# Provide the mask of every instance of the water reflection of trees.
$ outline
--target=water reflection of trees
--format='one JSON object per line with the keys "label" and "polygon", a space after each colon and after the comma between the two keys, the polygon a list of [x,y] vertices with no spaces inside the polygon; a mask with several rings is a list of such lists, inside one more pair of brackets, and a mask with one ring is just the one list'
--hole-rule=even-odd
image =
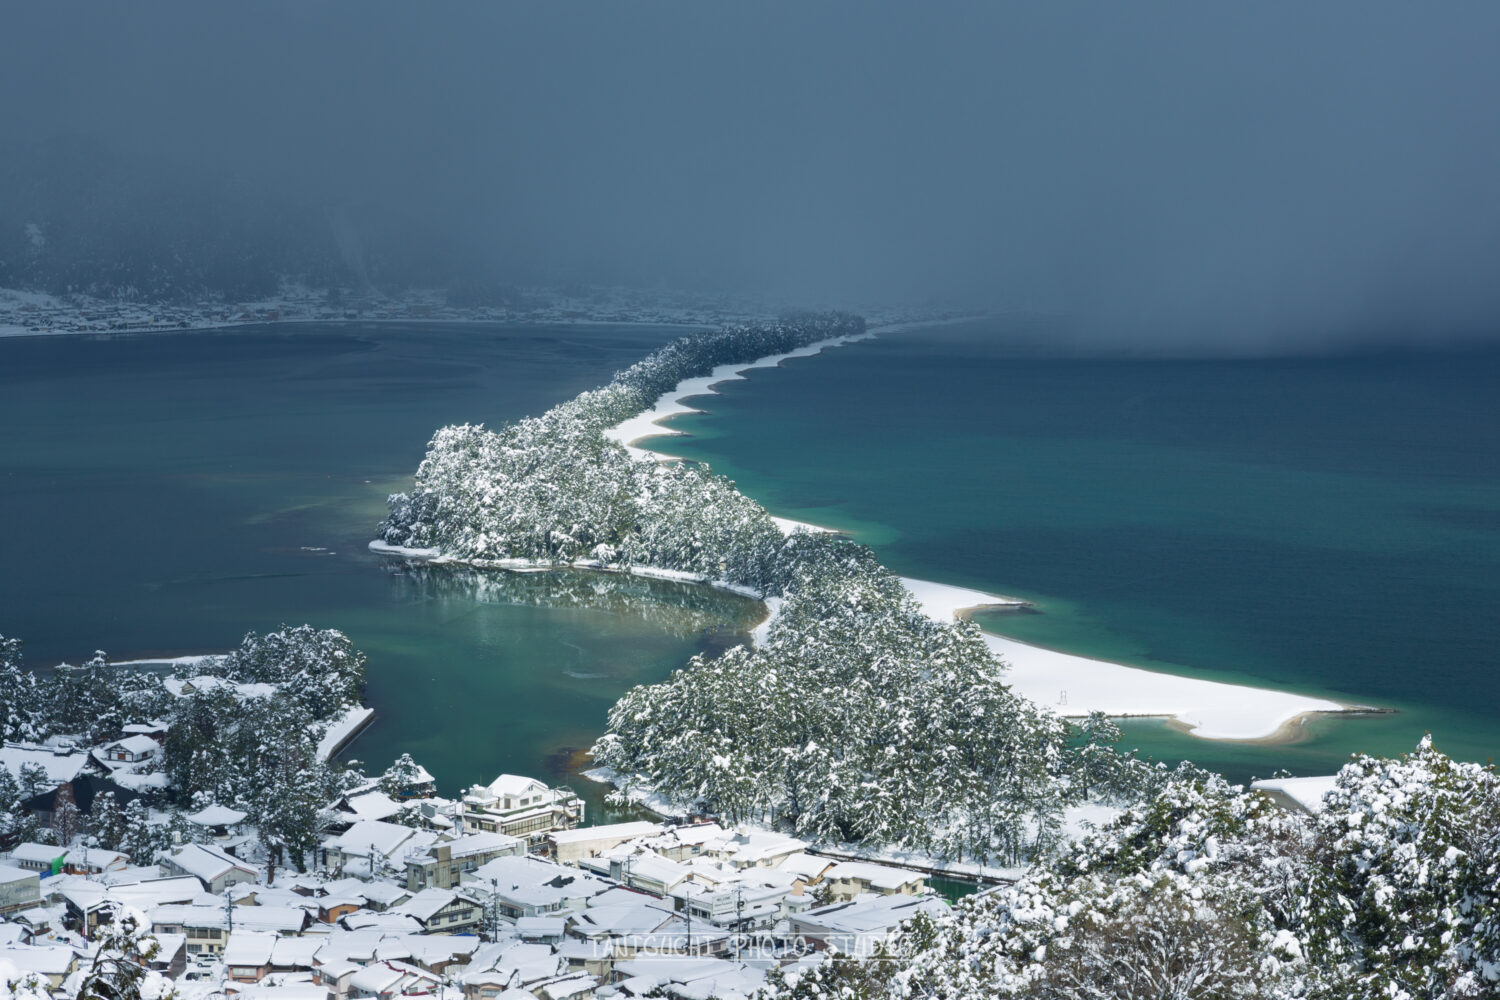
{"label": "water reflection of trees", "polygon": [[676,636],[693,636],[705,633],[746,632],[762,619],[765,607],[757,601],[703,585],[655,579],[610,572],[570,569],[539,571],[484,570],[467,567],[391,561],[387,566],[400,596],[406,600],[460,599],[486,604],[501,604],[557,608],[579,608],[637,618]]}

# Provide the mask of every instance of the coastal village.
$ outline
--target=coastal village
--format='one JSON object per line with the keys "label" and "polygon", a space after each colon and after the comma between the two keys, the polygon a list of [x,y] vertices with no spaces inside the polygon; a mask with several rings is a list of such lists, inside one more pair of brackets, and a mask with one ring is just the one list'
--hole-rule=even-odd
{"label": "coastal village", "polygon": [[[477,297],[442,289],[407,289],[390,295],[373,289],[312,288],[287,281],[273,298],[240,302],[217,299],[161,301],[103,298],[80,293],[63,296],[0,287],[0,336],[43,336],[51,334],[165,332],[255,325],[326,322],[548,324],[635,324],[719,327],[728,324],[765,321],[786,311],[786,304],[750,296],[604,286],[502,288]],[[867,308],[866,313],[882,322],[942,319],[952,313],[938,308]]]}
{"label": "coastal village", "polygon": [[[131,915],[144,933],[137,961],[184,998],[243,997],[294,1000],[461,996],[475,1000],[580,1000],[653,996],[729,1000],[753,995],[770,972],[814,965],[828,952],[870,955],[904,920],[948,909],[919,871],[817,854],[802,840],[765,830],[737,829],[703,816],[675,823],[640,820],[590,827],[584,800],[571,789],[508,773],[450,799],[439,795],[432,775],[408,759],[397,788],[386,780],[352,788],[322,809],[320,844],[305,873],[271,865],[245,812],[210,802],[185,815],[169,846],[146,858],[92,845],[93,806],[110,792],[118,803],[161,802],[167,774],[157,768],[165,726],[146,721],[124,725],[114,739],[99,745],[5,743],[0,765],[48,787],[20,804],[44,839],[0,844],[0,969],[7,981],[30,981],[34,996],[75,997],[107,938]],[[334,728],[348,741],[358,719]]]}

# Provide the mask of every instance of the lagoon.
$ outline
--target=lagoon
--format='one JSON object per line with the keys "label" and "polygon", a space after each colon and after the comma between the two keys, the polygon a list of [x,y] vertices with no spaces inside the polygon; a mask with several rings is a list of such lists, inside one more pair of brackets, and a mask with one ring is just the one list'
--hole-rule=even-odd
{"label": "lagoon", "polygon": [[513,576],[508,588],[483,590],[455,574],[407,572],[366,550],[389,492],[407,487],[433,430],[448,422],[499,422],[537,413],[589,387],[683,331],[672,326],[296,325],[185,334],[0,339],[0,547],[8,571],[0,578],[0,634],[23,638],[30,666],[79,661],[101,647],[117,660],[224,650],[246,632],[305,622],[344,630],[368,656],[368,699],[378,718],[347,752],[377,770],[406,750],[433,771],[446,794],[507,771],[572,782],[576,754],[601,733],[608,708],[631,684],[660,679],[695,653],[739,641],[762,612],[756,601],[661,581],[601,581],[598,574]]}

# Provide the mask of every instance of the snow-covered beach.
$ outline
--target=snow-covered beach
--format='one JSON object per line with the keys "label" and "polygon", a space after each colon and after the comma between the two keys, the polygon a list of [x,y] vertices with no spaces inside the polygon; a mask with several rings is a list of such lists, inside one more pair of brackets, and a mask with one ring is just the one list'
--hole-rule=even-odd
{"label": "snow-covered beach", "polygon": [[[1166,717],[1196,737],[1215,740],[1285,742],[1295,738],[1303,720],[1311,714],[1369,710],[1309,695],[1166,673],[1044,648],[984,630],[985,641],[1008,665],[1007,682],[1019,693],[1065,717],[1081,717],[1097,710],[1116,717]],[[716,394],[716,384],[741,378],[752,369],[774,367],[791,358],[807,356],[896,329],[889,326],[872,328],[861,336],[833,338],[790,352],[716,368],[710,375],[683,380],[649,409],[607,430],[605,435],[626,447],[633,458],[656,461],[670,460],[672,456],[644,450],[637,443],[648,438],[683,434],[661,423],[679,414],[700,412],[686,402],[693,397]],[[902,578],[907,587],[933,619],[945,622],[977,608],[1024,605],[1028,602],[945,584]],[[798,529],[833,530],[777,516],[776,523],[787,533]],[[772,605],[770,617],[755,631],[763,638],[777,609]]]}
{"label": "snow-covered beach", "polygon": [[[670,392],[660,397],[653,407],[607,430],[604,436],[621,444],[633,458],[658,461],[669,460],[674,457],[646,451],[635,446],[635,442],[650,437],[676,435],[683,433],[661,425],[662,421],[679,414],[700,412],[683,402],[692,397],[715,394],[715,386],[724,382],[744,378],[743,373],[754,369],[775,367],[788,359],[816,355],[827,349],[870,338],[875,335],[872,331],[861,335],[829,338],[789,352],[760,358],[747,364],[729,364],[718,366],[709,375],[683,380]],[[801,523],[777,519],[784,529]]]}

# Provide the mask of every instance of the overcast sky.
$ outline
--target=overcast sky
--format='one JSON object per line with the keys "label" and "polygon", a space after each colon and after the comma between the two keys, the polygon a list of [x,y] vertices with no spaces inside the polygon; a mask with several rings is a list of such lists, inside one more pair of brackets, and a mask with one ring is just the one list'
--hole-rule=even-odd
{"label": "overcast sky", "polygon": [[1047,3],[158,4],[8,4],[0,86],[0,125],[11,138],[73,132],[363,212],[420,218],[468,258],[518,279],[580,279],[746,288],[813,303],[934,296],[1061,315],[1091,337],[1124,342],[1283,344],[1343,339],[1489,336],[1500,316],[1500,3]]}

